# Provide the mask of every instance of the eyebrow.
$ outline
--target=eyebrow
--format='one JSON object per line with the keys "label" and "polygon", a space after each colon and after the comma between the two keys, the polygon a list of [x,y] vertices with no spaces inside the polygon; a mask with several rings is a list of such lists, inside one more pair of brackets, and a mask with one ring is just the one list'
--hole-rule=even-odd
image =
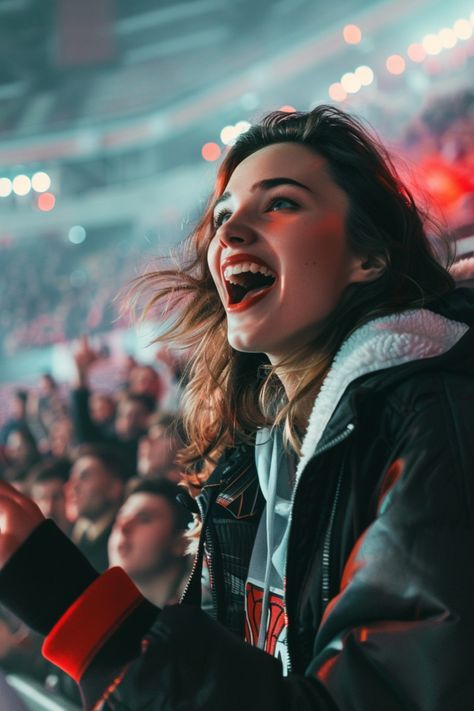
{"label": "eyebrow", "polygon": [[[257,189],[268,190],[274,187],[287,184],[289,185],[293,185],[311,192],[310,188],[297,180],[287,177],[274,177],[276,178],[264,179],[254,184],[251,188],[251,192],[253,192]],[[218,205],[231,197],[231,193],[229,191],[225,191],[214,203],[213,210],[214,211]]]}

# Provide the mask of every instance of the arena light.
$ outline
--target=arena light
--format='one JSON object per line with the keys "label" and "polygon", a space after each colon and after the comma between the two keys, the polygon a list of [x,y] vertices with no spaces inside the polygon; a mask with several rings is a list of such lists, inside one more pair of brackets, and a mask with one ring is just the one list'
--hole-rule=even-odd
{"label": "arena light", "polygon": [[220,133],[220,138],[223,144],[230,146],[234,144],[239,135],[247,131],[252,125],[247,121],[238,121],[235,125],[228,125],[223,128]]}
{"label": "arena light", "polygon": [[1,178],[0,179],[0,197],[8,197],[11,193],[13,189],[12,182],[9,178],[3,177]]}
{"label": "arena light", "polygon": [[39,210],[44,212],[48,212],[54,209],[56,200],[55,195],[49,192],[44,192],[38,196],[37,201],[37,206]]}
{"label": "arena light", "polygon": [[388,57],[386,61],[386,67],[389,73],[394,75],[398,75],[402,74],[405,70],[405,61],[402,56],[397,54],[393,54]]}
{"label": "arena light", "polygon": [[441,29],[438,33],[438,37],[443,48],[448,49],[453,48],[457,42],[457,38],[455,32],[450,28],[446,27]]}
{"label": "arena light", "polygon": [[440,41],[437,35],[433,34],[429,34],[424,37],[422,41],[422,45],[427,54],[432,55],[437,55],[442,50],[442,46]]}
{"label": "arena light", "polygon": [[244,120],[240,121],[235,124],[235,128],[237,135],[240,135],[244,133],[250,129],[251,125],[248,121]]}
{"label": "arena light", "polygon": [[86,231],[84,227],[80,225],[76,225],[71,227],[68,233],[68,238],[71,243],[76,245],[81,244],[85,241],[87,235]]}
{"label": "arena light", "polygon": [[336,82],[331,84],[328,90],[328,94],[333,101],[342,102],[347,98],[347,93],[340,82]]}
{"label": "arena light", "polygon": [[426,57],[426,51],[421,43],[413,43],[408,46],[407,53],[408,57],[414,62],[420,63],[424,61]]}
{"label": "arena light", "polygon": [[361,87],[361,83],[359,79],[354,72],[346,72],[341,78],[341,84],[344,89],[347,93],[352,94],[357,93]]}
{"label": "arena light", "polygon": [[29,177],[23,174],[18,174],[13,180],[13,191],[16,195],[21,196],[26,196],[31,190],[31,181]]}
{"label": "arena light", "polygon": [[463,40],[467,40],[472,36],[473,32],[473,28],[470,22],[466,19],[458,19],[453,26],[453,30],[457,38]]}
{"label": "arena light", "polygon": [[373,82],[374,78],[374,72],[369,66],[365,65],[360,65],[362,66],[357,67],[354,73],[356,77],[362,86],[369,86]]}
{"label": "arena light", "polygon": [[40,193],[48,191],[51,186],[51,178],[46,172],[40,171],[34,174],[31,179],[31,183],[33,190]]}
{"label": "arena light", "polygon": [[232,145],[235,141],[236,136],[235,125],[227,125],[221,130],[220,134],[220,138],[221,142],[225,145]]}
{"label": "arena light", "polygon": [[343,37],[346,43],[355,45],[360,43],[362,38],[362,34],[361,29],[357,25],[353,24],[347,24],[343,29]]}
{"label": "arena light", "polygon": [[201,153],[204,160],[211,162],[216,161],[220,157],[221,153],[221,148],[217,143],[213,142],[208,142],[202,146]]}

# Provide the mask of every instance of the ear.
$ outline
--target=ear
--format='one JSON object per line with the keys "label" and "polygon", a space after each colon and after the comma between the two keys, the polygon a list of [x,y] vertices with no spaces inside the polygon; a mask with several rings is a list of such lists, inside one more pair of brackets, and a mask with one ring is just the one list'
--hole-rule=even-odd
{"label": "ear", "polygon": [[384,258],[380,256],[364,255],[366,256],[355,256],[352,266],[350,277],[350,283],[361,283],[374,281],[382,275],[386,268],[386,262]]}

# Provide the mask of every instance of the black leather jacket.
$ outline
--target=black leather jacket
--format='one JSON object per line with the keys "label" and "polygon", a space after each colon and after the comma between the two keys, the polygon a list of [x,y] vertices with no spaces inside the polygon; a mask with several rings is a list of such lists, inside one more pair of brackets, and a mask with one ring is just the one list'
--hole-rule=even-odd
{"label": "black leather jacket", "polygon": [[[199,500],[204,516],[204,535],[210,554],[216,622],[192,604],[196,586],[191,580],[185,604],[164,609],[157,616],[149,604],[139,605],[92,655],[80,681],[90,709],[110,682],[120,674],[104,696],[104,711],[220,710],[255,711],[471,711],[474,704],[474,677],[472,664],[474,567],[474,302],[470,293],[460,290],[436,306],[437,310],[472,327],[447,354],[366,375],[352,383],[335,411],[314,454],[300,478],[294,496],[285,590],[291,674],[283,678],[277,660],[241,641],[242,616],[232,559],[239,558],[243,580],[262,504],[253,470],[253,455],[244,448],[233,450],[220,464]],[[138,643],[148,629],[146,644]],[[7,574],[14,575],[14,561]]]}

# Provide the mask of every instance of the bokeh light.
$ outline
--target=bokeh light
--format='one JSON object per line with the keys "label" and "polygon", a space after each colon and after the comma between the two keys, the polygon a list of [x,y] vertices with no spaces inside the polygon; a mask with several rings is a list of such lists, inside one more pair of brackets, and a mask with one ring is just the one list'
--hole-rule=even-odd
{"label": "bokeh light", "polygon": [[0,197],[8,197],[11,193],[13,188],[12,185],[12,181],[6,177],[2,177],[1,179],[0,177]]}
{"label": "bokeh light", "polygon": [[455,32],[450,28],[445,27],[441,29],[438,33],[438,37],[443,48],[449,49],[455,46],[457,42],[457,38]]}
{"label": "bokeh light", "polygon": [[336,82],[331,84],[328,90],[328,94],[333,101],[342,102],[347,98],[347,93],[343,87],[340,82]]}
{"label": "bokeh light", "polygon": [[441,43],[438,36],[434,34],[429,34],[424,37],[422,41],[422,45],[427,54],[432,55],[436,55],[441,51],[442,47]]}
{"label": "bokeh light", "polygon": [[351,94],[358,92],[361,86],[361,83],[358,77],[352,72],[346,72],[341,78],[341,84],[343,88],[346,92]]}
{"label": "bokeh light", "polygon": [[49,175],[43,171],[39,171],[32,176],[31,183],[33,190],[40,193],[45,192],[51,187],[51,179]]}
{"label": "bokeh light", "polygon": [[362,86],[368,86],[373,82],[374,78],[374,72],[370,67],[365,65],[360,65],[362,66],[357,67],[354,73],[357,78]]}
{"label": "bokeh light", "polygon": [[225,145],[233,145],[236,139],[237,135],[236,129],[234,125],[227,125],[221,130],[220,135],[221,142]]}
{"label": "bokeh light", "polygon": [[31,181],[29,177],[23,174],[15,176],[13,180],[13,190],[16,195],[21,196],[25,196],[30,192],[31,188]]}
{"label": "bokeh light", "polygon": [[389,72],[394,75],[398,75],[402,74],[405,70],[405,61],[402,56],[397,54],[393,54],[388,57],[386,61],[386,67]]}
{"label": "bokeh light", "polygon": [[464,40],[468,39],[472,36],[473,32],[473,28],[470,22],[466,19],[458,19],[453,26],[453,30],[457,38]]}
{"label": "bokeh light", "polygon": [[80,225],[76,225],[71,227],[68,233],[68,237],[69,241],[73,244],[82,244],[85,240],[87,235],[86,231],[84,227]]}
{"label": "bokeh light", "polygon": [[235,124],[235,129],[237,133],[237,135],[242,135],[240,134],[244,133],[250,129],[251,125],[248,121],[242,120],[244,121],[240,121]]}
{"label": "bokeh light", "polygon": [[351,44],[359,44],[362,38],[362,33],[360,29],[357,25],[353,24],[347,24],[343,29],[343,36],[346,43]]}
{"label": "bokeh light", "polygon": [[419,62],[417,63],[423,62],[426,57],[426,51],[423,46],[419,43],[413,43],[409,45],[407,51],[408,57],[414,62]]}
{"label": "bokeh light", "polygon": [[278,109],[281,111],[287,113],[292,113],[296,112],[296,108],[291,105],[283,105]]}
{"label": "bokeh light", "polygon": [[37,201],[37,205],[38,209],[44,212],[48,212],[52,210],[55,206],[56,200],[55,195],[49,192],[44,192],[38,196]]}
{"label": "bokeh light", "polygon": [[202,146],[201,153],[204,160],[211,162],[216,160],[220,157],[221,153],[221,148],[217,143],[213,142],[208,142]]}

